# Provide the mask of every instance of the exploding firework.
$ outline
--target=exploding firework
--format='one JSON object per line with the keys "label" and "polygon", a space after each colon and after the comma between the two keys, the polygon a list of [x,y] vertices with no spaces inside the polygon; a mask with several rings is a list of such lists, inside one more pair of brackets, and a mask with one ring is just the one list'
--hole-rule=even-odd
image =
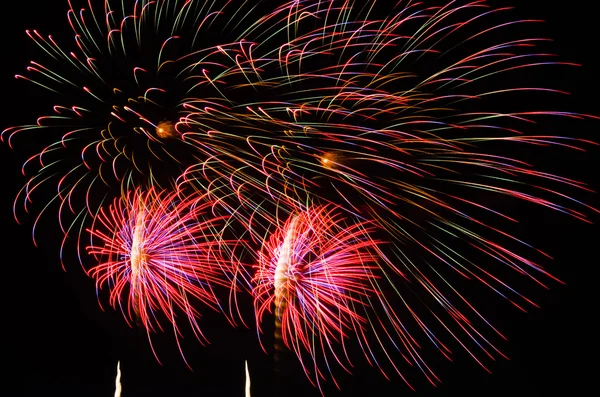
{"label": "exploding firework", "polygon": [[[450,340],[481,364],[502,354],[492,338],[504,338],[485,315],[486,302],[473,302],[482,288],[524,311],[535,304],[526,294],[530,285],[547,287],[558,280],[543,267],[550,256],[523,241],[518,222],[535,205],[588,222],[599,212],[583,202],[589,189],[583,182],[537,168],[547,149],[583,151],[592,142],[568,136],[554,136],[539,126],[548,121],[574,122],[593,117],[554,109],[567,92],[547,86],[547,74],[577,65],[556,59],[547,39],[523,33],[541,21],[515,19],[509,7],[495,8],[482,0],[406,2],[331,0],[288,1],[272,7],[271,2],[160,1],[116,2],[108,1],[86,4],[81,12],[70,2],[69,20],[77,41],[72,51],[32,30],[28,35],[44,50],[48,61],[31,63],[25,78],[62,97],[53,115],[39,118],[37,124],[6,129],[2,137],[14,145],[26,132],[50,142],[24,164],[25,171],[41,163],[19,196],[28,207],[38,190],[53,183],[64,233],[82,230],[87,217],[96,217],[95,224],[113,226],[93,235],[107,244],[121,237],[107,213],[98,210],[106,198],[145,186],[188,185],[234,220],[230,231],[255,258],[257,273],[235,265],[233,281],[253,291],[259,320],[271,309],[281,322],[282,341],[297,355],[310,379],[318,384],[332,360],[344,362],[344,344],[355,337],[371,365],[403,374],[400,362],[415,364],[433,384],[438,380],[417,351],[430,345],[443,356],[452,357]],[[138,210],[129,212],[129,268],[138,270],[148,257],[130,246],[144,239]],[[137,314],[144,306],[134,292],[128,303],[128,313],[154,327],[153,317]],[[211,288],[223,285],[209,277],[204,279],[199,300],[214,305]],[[230,254],[218,232],[213,243],[202,237],[194,255],[203,255],[202,243]],[[128,198],[112,205],[133,208],[139,199]],[[328,298],[311,299],[309,293],[319,286]],[[299,277],[308,264],[317,266],[310,277]],[[345,246],[354,256],[333,260]],[[184,300],[183,312],[194,315],[195,307]],[[315,258],[327,254],[331,256],[326,267]],[[329,284],[312,285],[304,282],[325,279]],[[130,280],[134,290],[145,284]],[[366,315],[374,307],[381,316]],[[168,308],[182,301],[167,301]]]}
{"label": "exploding firework", "polygon": [[[33,152],[23,165],[23,172],[29,179],[15,200],[15,214],[18,220],[19,202],[23,202],[26,212],[31,212],[32,202],[44,201],[36,222],[42,214],[58,208],[60,225],[66,237],[83,232],[87,220],[94,217],[101,204],[120,196],[121,192],[143,186],[152,185],[165,189],[172,188],[175,179],[188,167],[207,161],[207,156],[195,143],[201,141],[210,146],[210,126],[196,122],[193,129],[188,127],[187,117],[196,109],[220,108],[220,102],[225,101],[218,87],[230,74],[219,58],[223,56],[228,59],[228,46],[246,47],[233,32],[237,29],[225,29],[231,17],[237,16],[241,21],[250,16],[252,10],[236,7],[229,2],[219,5],[201,1],[69,1],[67,16],[74,42],[63,36],[47,36],[36,30],[27,30],[27,34],[41,51],[38,59],[31,61],[25,73],[15,76],[39,87],[52,104],[39,97],[39,105],[47,104],[49,112],[38,117],[36,123],[8,128],[3,131],[2,139],[12,147],[26,145],[30,151],[40,148],[38,153]],[[225,31],[215,35],[211,28]],[[215,120],[213,124],[218,125],[224,121]]]}
{"label": "exploding firework", "polygon": [[[378,348],[396,340],[404,342],[410,353],[415,353],[415,345],[404,331],[396,314],[385,297],[379,279],[386,277],[379,263],[383,261],[379,248],[380,242],[373,240],[374,227],[365,222],[354,222],[335,206],[314,206],[295,212],[270,235],[259,254],[254,284],[255,311],[258,330],[262,333],[262,325],[269,312],[275,312],[275,350],[281,349],[280,342],[295,353],[310,381],[322,390],[321,382],[328,374],[335,381],[333,365],[337,364],[349,372],[353,365],[346,347],[355,346],[360,348],[369,362],[389,358],[389,353]],[[422,360],[416,355],[415,363],[420,364]],[[321,368],[327,368],[330,374],[323,373]],[[389,329],[380,328],[385,324]]]}
{"label": "exploding firework", "polygon": [[[540,22],[536,20],[510,20],[509,8],[494,9],[481,0],[435,4],[407,3],[390,10],[389,5],[374,2],[368,7],[349,1],[291,1],[272,8],[270,3],[234,6],[230,1],[220,6],[204,1],[171,2],[167,1],[115,2],[107,0],[78,7],[71,0],[68,15],[76,46],[71,49],[33,30],[27,33],[48,57],[44,63],[32,62],[23,78],[61,95],[52,115],[39,117],[37,124],[6,129],[2,137],[13,145],[22,133],[35,133],[35,141],[50,141],[23,165],[26,171],[39,159],[39,167],[19,195],[28,208],[37,190],[54,182],[62,227],[67,235],[95,213],[107,196],[119,197],[121,190],[152,184],[167,188],[181,175],[208,190],[251,228],[250,221],[267,223],[282,200],[297,205],[311,196],[343,205],[351,212],[367,218],[378,217],[381,225],[402,240],[420,240],[421,223],[413,230],[407,211],[431,218],[447,232],[460,235],[487,250],[487,234],[496,231],[473,232],[481,223],[473,213],[480,211],[497,212],[473,198],[481,193],[517,198],[586,219],[582,205],[560,190],[586,188],[578,181],[538,171],[521,159],[505,155],[515,146],[550,146],[576,147],[585,143],[574,138],[542,135],[530,127],[541,117],[585,117],[577,114],[522,107],[528,94],[534,103],[546,103],[539,96],[559,96],[565,92],[545,87],[531,76],[537,67],[566,67],[574,64],[556,61],[544,47],[547,39],[519,37],[517,27]],[[453,255],[443,249],[442,257]]]}
{"label": "exploding firework", "polygon": [[180,334],[179,313],[184,314],[196,336],[202,343],[206,340],[198,322],[200,315],[200,305],[221,311],[221,304],[215,290],[223,287],[227,293],[231,287],[230,277],[235,268],[231,265],[227,248],[234,245],[222,238],[223,226],[227,217],[213,215],[213,203],[197,196],[180,199],[177,193],[159,192],[152,188],[145,192],[138,189],[117,200],[107,209],[101,208],[90,230],[92,241],[88,251],[98,263],[87,271],[96,282],[97,290],[108,286],[110,306],[121,309],[127,321],[137,323],[150,334],[162,330],[161,319],[170,323],[178,339]]}
{"label": "exploding firework", "polygon": [[[259,254],[254,284],[255,311],[258,330],[261,331],[261,325],[268,312],[275,311],[277,343],[281,341],[296,354],[303,366],[305,373],[317,384],[322,376],[319,370],[319,354],[331,353],[336,362],[341,360],[332,348],[347,341],[349,334],[360,336],[365,318],[356,311],[365,308],[365,303],[375,292],[373,288],[374,279],[373,272],[377,258],[373,251],[375,243],[369,238],[368,229],[361,223],[345,227],[344,220],[332,209],[324,207],[314,207],[293,215],[268,238]],[[309,356],[309,361],[305,363],[305,353]]]}
{"label": "exploding firework", "polygon": [[[550,257],[521,239],[516,225],[532,203],[587,222],[599,212],[576,197],[592,191],[584,183],[534,168],[549,147],[580,151],[596,143],[574,137],[549,135],[538,126],[543,120],[564,119],[574,122],[594,116],[551,110],[566,92],[548,87],[535,71],[540,68],[565,68],[577,65],[559,61],[545,49],[548,39],[521,36],[518,27],[536,24],[538,20],[510,20],[510,8],[494,8],[482,1],[444,3],[439,6],[408,2],[380,19],[383,4],[364,7],[356,1],[291,2],[277,10],[286,9],[288,41],[270,56],[252,58],[256,69],[268,76],[269,86],[256,85],[282,100],[248,104],[249,117],[260,130],[245,139],[260,163],[252,169],[250,157],[227,178],[237,192],[241,206],[249,209],[248,229],[256,233],[258,242],[275,224],[278,230],[258,257],[258,274],[254,277],[258,319],[273,306],[285,344],[295,352],[312,381],[320,379],[319,365],[327,369],[339,357],[330,350],[333,342],[344,343],[341,333],[334,339],[325,317],[315,317],[317,302],[304,301],[287,288],[299,285],[292,275],[281,276],[292,268],[292,245],[301,217],[292,210],[310,202],[338,205],[344,215],[377,226],[379,240],[387,242],[371,265],[384,272],[380,282],[368,275],[377,271],[353,274],[364,279],[366,296],[385,288],[386,294],[372,296],[398,306],[384,305],[391,331],[384,339],[393,342],[379,353],[388,358],[399,352],[400,361],[392,358],[387,366],[402,375],[401,360],[416,365],[434,385],[439,380],[418,352],[430,342],[442,357],[452,358],[448,337],[483,367],[496,357],[504,357],[495,340],[506,339],[485,314],[485,305],[473,301],[484,289],[503,298],[522,311],[536,306],[522,280],[544,287],[561,282],[542,266]],[[350,312],[334,312],[331,318],[352,329],[358,341],[362,336]],[[303,241],[299,246],[319,246],[318,231],[308,228],[316,242]],[[338,311],[344,309],[343,280],[339,281]],[[292,297],[303,306],[290,308],[286,297]],[[371,364],[383,368],[385,360],[373,360]],[[223,153],[219,157],[229,162],[233,157]],[[284,227],[278,219],[290,219]],[[185,176],[198,174],[191,168]]]}

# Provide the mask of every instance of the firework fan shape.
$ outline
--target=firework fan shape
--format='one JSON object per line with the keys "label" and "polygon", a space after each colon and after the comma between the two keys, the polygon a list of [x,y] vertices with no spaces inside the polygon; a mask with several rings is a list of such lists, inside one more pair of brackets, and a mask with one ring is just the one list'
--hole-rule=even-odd
{"label": "firework fan shape", "polygon": [[[345,225],[348,221],[334,208],[316,206],[294,214],[268,238],[259,254],[255,277],[253,281],[256,286],[253,292],[258,330],[262,332],[261,323],[267,318],[266,314],[274,309],[276,318],[276,330],[285,346],[292,350],[301,362],[307,376],[317,386],[323,377],[320,366],[330,361],[341,363],[347,359],[347,355],[336,352],[336,346],[342,346],[350,340],[363,337],[366,329],[371,326],[364,314],[379,297],[375,273],[379,268],[376,244],[370,237],[370,227],[364,223]],[[364,341],[361,345],[367,350],[371,347]]]}
{"label": "firework fan shape", "polygon": [[171,193],[151,188],[145,191],[137,189],[111,204],[108,209],[101,208],[90,230],[91,244],[86,248],[97,264],[88,270],[88,275],[96,281],[97,290],[108,288],[110,305],[121,310],[129,324],[135,323],[147,331],[150,340],[150,334],[165,330],[161,323],[165,321],[170,324],[178,341],[181,334],[179,315],[183,314],[200,342],[206,341],[198,320],[201,314],[201,306],[224,312],[216,292],[220,287],[227,294],[231,287],[231,278],[235,269],[230,260],[231,254],[226,251],[234,242],[224,240],[222,235],[227,216],[214,215],[211,202],[204,197],[196,195],[182,199],[178,192]]}

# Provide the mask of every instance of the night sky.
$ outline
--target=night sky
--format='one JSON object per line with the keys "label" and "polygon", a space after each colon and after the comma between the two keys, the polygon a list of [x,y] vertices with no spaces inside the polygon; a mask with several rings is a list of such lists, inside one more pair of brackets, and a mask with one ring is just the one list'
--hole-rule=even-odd
{"label": "night sky", "polygon": [[[46,217],[39,229],[37,248],[30,237],[33,218],[24,217],[22,226],[15,223],[12,212],[13,198],[25,181],[20,172],[20,165],[28,152],[26,147],[11,152],[3,143],[0,148],[3,176],[0,215],[2,222],[2,318],[3,396],[58,396],[113,397],[117,361],[121,360],[124,397],[244,396],[244,360],[248,359],[253,384],[252,395],[258,397],[294,395],[319,396],[290,356],[285,380],[273,381],[272,358],[260,350],[256,333],[252,328],[232,328],[216,314],[208,314],[202,322],[212,345],[203,347],[190,337],[184,341],[184,352],[194,371],[187,369],[170,334],[158,335],[153,341],[162,366],[155,360],[144,333],[128,327],[121,315],[107,305],[104,312],[97,303],[94,282],[84,274],[77,262],[70,263],[66,272],[62,270],[58,254],[60,239],[57,226],[51,217]],[[531,211],[522,221],[525,238],[551,254],[556,259],[548,264],[550,271],[566,282],[564,286],[553,284],[550,291],[533,288],[531,295],[542,308],[524,314],[507,304],[495,307],[492,316],[509,341],[499,345],[511,360],[500,359],[489,367],[493,374],[488,374],[462,353],[458,353],[454,364],[441,360],[432,363],[443,383],[435,389],[417,377],[412,393],[398,377],[388,382],[375,371],[359,366],[354,376],[342,377],[342,391],[337,391],[329,383],[325,388],[327,397],[369,395],[374,389],[382,396],[449,396],[478,395],[493,396],[582,395],[593,388],[595,374],[586,362],[596,360],[592,347],[596,344],[597,282],[593,276],[599,263],[597,254],[600,214],[595,217],[596,225],[589,225],[550,211]],[[491,3],[517,5],[523,17],[545,19],[547,23],[539,26],[540,35],[555,38],[553,47],[562,59],[584,64],[580,69],[566,68],[568,75],[557,75],[556,85],[574,93],[567,103],[569,110],[600,114],[597,98],[599,91],[597,51],[597,23],[589,1],[550,2],[538,0],[516,1]],[[22,0],[3,5],[1,81],[4,101],[0,129],[34,121],[39,111],[32,102],[39,91],[33,85],[13,79],[39,51],[24,33],[25,29],[38,29],[47,34],[66,28],[67,0]],[[600,146],[583,155],[548,150],[545,164],[558,173],[588,182],[594,190],[600,190],[600,180],[596,170],[600,170]],[[578,131],[563,132],[599,141],[600,121],[576,123]],[[600,208],[599,195],[585,195],[590,205]],[[559,124],[552,133],[560,135]]]}

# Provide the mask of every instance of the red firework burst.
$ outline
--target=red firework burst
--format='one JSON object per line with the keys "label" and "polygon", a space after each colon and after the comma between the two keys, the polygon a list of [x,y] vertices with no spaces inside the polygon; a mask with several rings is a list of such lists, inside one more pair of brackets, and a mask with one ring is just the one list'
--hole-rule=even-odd
{"label": "red firework burst", "polygon": [[276,334],[280,333],[284,345],[291,349],[299,359],[306,374],[316,385],[324,376],[318,368],[323,359],[334,358],[343,368],[345,361],[349,364],[346,354],[337,352],[335,346],[343,346],[348,339],[364,336],[366,331],[371,325],[363,314],[371,305],[370,300],[380,294],[374,273],[378,268],[377,242],[368,237],[373,228],[364,222],[349,223],[333,205],[313,207],[291,215],[282,227],[278,228],[265,243],[263,249],[259,254],[254,290],[256,319],[259,330],[266,314],[275,308],[276,324]]}
{"label": "red firework burst", "polygon": [[207,341],[198,324],[199,315],[198,302],[216,310],[222,309],[214,289],[221,287],[232,287],[226,275],[235,268],[225,256],[229,242],[222,238],[222,226],[227,217],[214,215],[213,203],[200,196],[182,198],[176,191],[171,193],[150,188],[147,192],[137,189],[116,200],[108,209],[102,208],[96,217],[93,227],[87,231],[91,234],[91,245],[86,249],[99,263],[87,271],[96,281],[97,290],[106,286],[110,289],[109,301],[113,309],[119,307],[128,323],[135,322],[146,330],[150,340],[150,334],[163,329],[159,319],[164,317],[173,327],[179,346],[180,326],[177,321],[177,312],[182,311],[186,316],[195,335],[201,343]]}

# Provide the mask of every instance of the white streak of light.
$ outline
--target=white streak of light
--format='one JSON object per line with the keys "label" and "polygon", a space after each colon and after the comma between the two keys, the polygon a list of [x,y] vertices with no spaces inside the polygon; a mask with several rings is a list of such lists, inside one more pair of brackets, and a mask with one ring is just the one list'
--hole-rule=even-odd
{"label": "white streak of light", "polygon": [[118,361],[117,368],[117,374],[115,384],[115,392],[114,397],[121,397],[121,389],[122,391],[121,383],[120,378],[121,380],[120,361]]}
{"label": "white streak of light", "polygon": [[245,372],[246,376],[245,391],[245,397],[250,397],[250,377],[249,373],[247,359],[245,362]]}

